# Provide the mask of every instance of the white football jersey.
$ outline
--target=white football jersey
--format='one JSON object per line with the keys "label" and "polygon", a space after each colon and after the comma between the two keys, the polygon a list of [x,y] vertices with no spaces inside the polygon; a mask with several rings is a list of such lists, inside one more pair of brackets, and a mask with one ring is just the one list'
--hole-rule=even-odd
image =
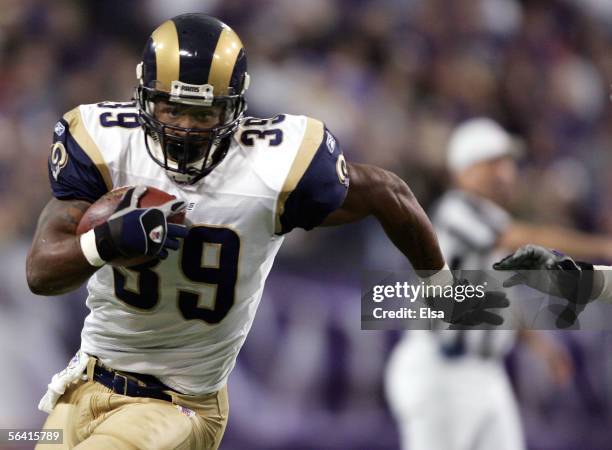
{"label": "white football jersey", "polygon": [[344,201],[348,184],[345,161],[336,140],[321,122],[304,116],[279,115],[271,119],[245,118],[233,137],[226,156],[211,173],[193,185],[176,184],[147,153],[144,136],[134,103],[105,103],[82,105],[67,113],[55,128],[55,141],[49,161],[50,179],[54,195],[60,199],[80,199],[92,202],[109,190],[128,185],[149,185],[172,194],[187,202],[186,222],[191,229],[178,251],[172,251],[166,260],[130,269],[105,265],[89,279],[87,305],[90,309],[82,333],[82,350],[99,358],[103,364],[118,370],[154,375],[171,387],[183,393],[198,394],[216,391],[225,384],[254,318],[266,280],[285,233],[295,227],[310,229],[318,224]]}

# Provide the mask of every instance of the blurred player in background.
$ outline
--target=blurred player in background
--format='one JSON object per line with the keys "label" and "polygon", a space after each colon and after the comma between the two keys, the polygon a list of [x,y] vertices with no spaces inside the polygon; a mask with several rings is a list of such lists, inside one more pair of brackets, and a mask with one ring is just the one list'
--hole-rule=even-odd
{"label": "blurred player in background", "polygon": [[[245,118],[245,93],[249,85],[245,53],[238,35],[220,20],[202,14],[183,14],[165,22],[151,34],[137,69],[138,84],[135,103],[105,102],[80,106],[65,114],[55,127],[54,142],[49,160],[49,175],[54,196],[42,212],[27,263],[28,283],[33,292],[47,296],[73,290],[89,279],[87,305],[91,311],[84,323],[81,348],[65,370],[55,375],[39,407],[51,413],[44,427],[64,429],[65,448],[218,448],[228,418],[226,382],[254,318],[264,284],[284,235],[296,227],[309,230],[320,225],[338,225],[374,215],[395,245],[425,277],[436,275],[446,266],[430,222],[406,184],[394,174],[370,165],[347,165],[337,140],[321,122],[307,117],[281,114],[269,119]],[[77,237],[75,231],[81,218],[90,205],[115,186],[137,186],[129,189],[113,215],[104,223]],[[147,184],[175,195],[178,199],[156,208],[138,208],[138,200],[145,192]],[[167,223],[166,217],[185,208],[189,228]],[[111,263],[149,256],[152,261],[136,266]]]}
{"label": "blurred player in background", "polygon": [[[386,375],[387,397],[400,429],[402,448],[413,450],[485,450],[493,449],[518,450],[525,448],[524,439],[517,405],[502,361],[520,337],[549,366],[553,379],[559,384],[566,384],[571,374],[571,363],[563,348],[542,333],[530,330],[445,330],[436,332],[410,331],[399,343],[391,356]],[[517,158],[521,151],[520,144],[497,123],[487,118],[476,118],[465,122],[456,127],[449,140],[447,151],[447,166],[454,178],[454,187],[439,200],[432,219],[443,253],[451,269],[482,270],[490,269],[493,262],[506,252],[528,242],[539,240],[573,254],[596,258],[609,257],[612,252],[612,240],[558,227],[531,224],[513,219],[507,209],[511,206],[517,182]]]}

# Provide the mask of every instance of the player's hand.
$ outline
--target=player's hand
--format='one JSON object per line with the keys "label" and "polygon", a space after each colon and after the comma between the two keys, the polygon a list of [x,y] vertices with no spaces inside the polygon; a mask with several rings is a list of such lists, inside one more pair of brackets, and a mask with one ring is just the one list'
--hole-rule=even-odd
{"label": "player's hand", "polygon": [[574,324],[578,316],[590,299],[593,283],[593,267],[590,263],[577,262],[568,256],[540,246],[529,244],[521,248],[493,265],[493,269],[517,271],[514,275],[504,281],[503,286],[508,287],[519,285],[525,285],[544,293],[568,300],[568,305],[559,314],[556,327],[565,328]]}
{"label": "player's hand", "polygon": [[141,256],[146,256],[163,258],[167,257],[167,249],[177,250],[179,246],[178,238],[184,238],[187,234],[187,227],[180,225],[167,223],[167,217],[177,213],[185,208],[185,202],[181,200],[172,200],[158,207],[142,208],[137,207],[139,198],[145,193],[147,188],[143,186],[137,186],[126,191],[123,198],[115,211],[106,222],[94,228],[96,247],[101,258],[108,263],[118,258],[124,258],[128,259]]}
{"label": "player's hand", "polygon": [[[501,325],[504,320],[502,316],[489,310],[496,309],[505,308],[509,306],[509,302],[505,293],[497,291],[485,291],[483,297],[471,296],[466,295],[459,298],[434,297],[425,299],[425,302],[431,310],[441,311],[445,314],[442,320],[450,324],[452,328],[458,328],[473,327],[481,325]],[[459,279],[454,282],[453,288],[456,292],[465,291],[465,287],[470,286],[470,281],[463,279]]]}

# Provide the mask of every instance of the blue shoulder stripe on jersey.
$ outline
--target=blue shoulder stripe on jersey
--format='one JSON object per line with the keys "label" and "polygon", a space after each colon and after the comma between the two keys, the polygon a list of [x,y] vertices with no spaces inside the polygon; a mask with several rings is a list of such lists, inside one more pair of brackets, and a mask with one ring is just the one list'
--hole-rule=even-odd
{"label": "blue shoulder stripe on jersey", "polygon": [[63,200],[84,200],[92,203],[106,193],[109,189],[97,165],[72,135],[69,124],[64,118],[55,125],[54,142],[48,162],[49,177],[53,194],[57,198]]}
{"label": "blue shoulder stripe on jersey", "polygon": [[296,187],[289,195],[284,205],[284,209],[280,217],[281,230],[276,234],[284,234],[297,227],[309,230],[321,224],[328,215],[342,205],[346,196],[348,185],[344,157],[337,141],[327,128],[324,128],[323,139],[309,165]]}

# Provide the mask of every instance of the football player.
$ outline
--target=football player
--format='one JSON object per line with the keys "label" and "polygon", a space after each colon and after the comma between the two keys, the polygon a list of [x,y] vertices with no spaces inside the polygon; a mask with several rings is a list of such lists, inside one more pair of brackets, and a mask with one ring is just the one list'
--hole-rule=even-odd
{"label": "football player", "polygon": [[[73,290],[88,280],[88,314],[83,327],[81,348],[65,370],[55,375],[38,407],[50,413],[45,429],[64,429],[64,448],[182,448],[215,449],[219,444],[228,418],[227,379],[250,328],[271,266],[285,234],[297,227],[309,230],[315,227],[348,223],[373,214],[391,239],[423,276],[436,276],[446,266],[430,222],[406,184],[395,174],[372,166],[347,163],[337,140],[321,121],[308,117],[283,114],[267,119],[245,117],[245,96],[249,83],[245,51],[237,34],[220,20],[201,14],[184,14],[165,22],[151,34],[137,69],[138,84],[134,102],[80,105],[63,116],[56,126],[48,168],[53,195],[41,214],[26,265],[30,290],[41,295],[53,295]],[[110,190],[120,186],[131,186],[111,218],[82,235],[75,235],[78,222],[90,205]],[[180,199],[155,208],[138,208],[138,200],[147,185],[166,191]],[[125,267],[112,262],[143,256],[155,257],[147,264]],[[167,225],[167,217],[185,208],[187,226]]]}

